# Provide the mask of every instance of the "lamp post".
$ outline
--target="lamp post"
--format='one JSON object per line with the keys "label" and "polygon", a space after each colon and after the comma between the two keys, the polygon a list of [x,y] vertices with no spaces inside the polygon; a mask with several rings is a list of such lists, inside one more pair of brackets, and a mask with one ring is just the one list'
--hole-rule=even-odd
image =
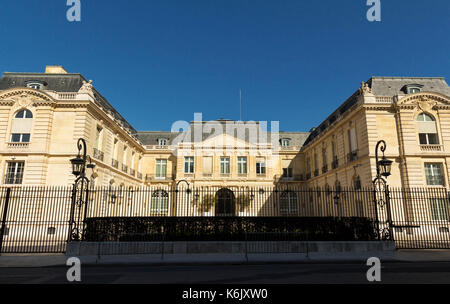
{"label": "lamp post", "polygon": [[[375,150],[376,166],[376,176],[373,181],[374,191],[374,200],[376,212],[376,216],[378,232],[380,239],[390,239],[393,237],[392,230],[392,224],[390,207],[389,200],[389,188],[386,180],[391,174],[391,169],[392,161],[387,159],[386,158],[384,153],[386,149],[386,143],[383,139],[377,142]],[[385,205],[387,206],[386,215],[387,219],[383,228],[380,229],[379,225],[380,221],[378,213],[378,206],[382,211]],[[382,157],[383,158],[379,159],[378,151],[382,151]]]}
{"label": "lamp post", "polygon": [[[87,206],[89,191],[89,180],[86,176],[86,168],[92,169],[96,166],[92,162],[90,156],[87,155],[86,141],[81,137],[77,142],[77,146],[78,152],[76,157],[70,160],[72,167],[72,174],[76,177],[73,186],[72,195],[71,216],[70,216],[68,241],[78,241],[83,238],[85,221],[87,210]],[[82,219],[83,225],[80,235],[80,223]]]}

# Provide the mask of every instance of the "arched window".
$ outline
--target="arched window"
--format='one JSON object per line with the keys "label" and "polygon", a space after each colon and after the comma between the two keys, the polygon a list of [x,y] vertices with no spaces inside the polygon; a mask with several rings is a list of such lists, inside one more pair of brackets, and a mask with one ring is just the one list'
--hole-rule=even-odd
{"label": "arched window", "polygon": [[152,193],[152,195],[150,209],[151,212],[160,213],[167,213],[168,211],[169,200],[169,196],[167,192],[163,190],[157,190]]}
{"label": "arched window", "polygon": [[280,201],[280,214],[285,215],[294,215],[298,213],[298,200],[297,195],[295,192],[291,191],[285,191],[281,194]]}
{"label": "arched window", "polygon": [[437,129],[436,124],[434,117],[426,113],[420,113],[417,118],[419,138],[419,141],[421,145],[428,145],[439,144]]}
{"label": "arched window", "polygon": [[11,142],[16,143],[20,142],[24,143],[28,143],[30,141],[30,137],[32,125],[32,121],[33,115],[31,111],[26,109],[22,109],[15,114],[12,122],[11,135]]}

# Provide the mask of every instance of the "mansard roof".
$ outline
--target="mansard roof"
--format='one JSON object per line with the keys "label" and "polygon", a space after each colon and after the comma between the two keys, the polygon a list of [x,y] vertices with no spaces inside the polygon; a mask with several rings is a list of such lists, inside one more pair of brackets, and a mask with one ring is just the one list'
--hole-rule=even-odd
{"label": "mansard roof", "polygon": [[373,94],[377,96],[392,96],[400,94],[401,95],[406,94],[405,87],[409,85],[417,85],[421,87],[421,91],[432,92],[440,93],[445,95],[450,96],[450,89],[448,85],[443,77],[371,77],[367,82],[372,91]]}
{"label": "mansard roof", "polygon": [[[78,92],[84,81],[88,81],[80,74],[76,73],[59,74],[41,73],[13,73],[5,72],[0,79],[0,91],[20,87],[27,87],[27,84],[33,82],[38,82],[44,84],[43,91],[70,92]],[[133,135],[136,131],[128,121],[124,118],[121,115],[95,88],[93,88],[95,97],[99,103],[106,111],[111,113],[116,119],[123,123],[124,127],[130,130]]]}

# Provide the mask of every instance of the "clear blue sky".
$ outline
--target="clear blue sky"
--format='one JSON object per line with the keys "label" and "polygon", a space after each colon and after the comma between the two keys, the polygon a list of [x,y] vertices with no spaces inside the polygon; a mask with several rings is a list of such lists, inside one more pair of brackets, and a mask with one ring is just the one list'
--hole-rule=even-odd
{"label": "clear blue sky", "polygon": [[358,88],[361,81],[365,81],[372,76],[443,76],[450,82],[450,0],[382,0],[382,21],[370,23],[366,19],[366,0],[274,1],[264,0],[82,0],[82,22],[69,23],[66,19],[66,0],[2,0],[0,4],[0,71],[21,72],[40,72],[49,64],[62,65],[70,72],[77,72],[94,81],[94,85],[122,114],[138,130],[169,130],[175,120],[192,120],[194,111],[203,113],[205,120],[222,118],[239,119],[239,88],[243,88],[243,120],[280,120],[280,131],[306,131],[317,125]]}

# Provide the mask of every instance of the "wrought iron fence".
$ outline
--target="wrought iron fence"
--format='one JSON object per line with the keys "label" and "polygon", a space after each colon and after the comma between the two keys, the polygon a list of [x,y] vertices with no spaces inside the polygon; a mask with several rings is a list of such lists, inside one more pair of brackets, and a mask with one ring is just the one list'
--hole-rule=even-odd
{"label": "wrought iron fence", "polygon": [[[83,239],[88,240],[111,240],[115,241],[134,240],[238,240],[371,240],[385,238],[395,239],[398,248],[450,248],[449,193],[445,188],[391,188],[381,205],[372,188],[353,189],[349,188],[308,188],[291,186],[269,187],[190,187],[178,186],[125,188],[121,187],[91,187],[85,215],[77,216],[74,220],[84,224]],[[0,236],[0,252],[64,252],[69,229],[70,212],[72,204],[72,187],[32,186],[0,187],[0,213],[2,217]]]}

